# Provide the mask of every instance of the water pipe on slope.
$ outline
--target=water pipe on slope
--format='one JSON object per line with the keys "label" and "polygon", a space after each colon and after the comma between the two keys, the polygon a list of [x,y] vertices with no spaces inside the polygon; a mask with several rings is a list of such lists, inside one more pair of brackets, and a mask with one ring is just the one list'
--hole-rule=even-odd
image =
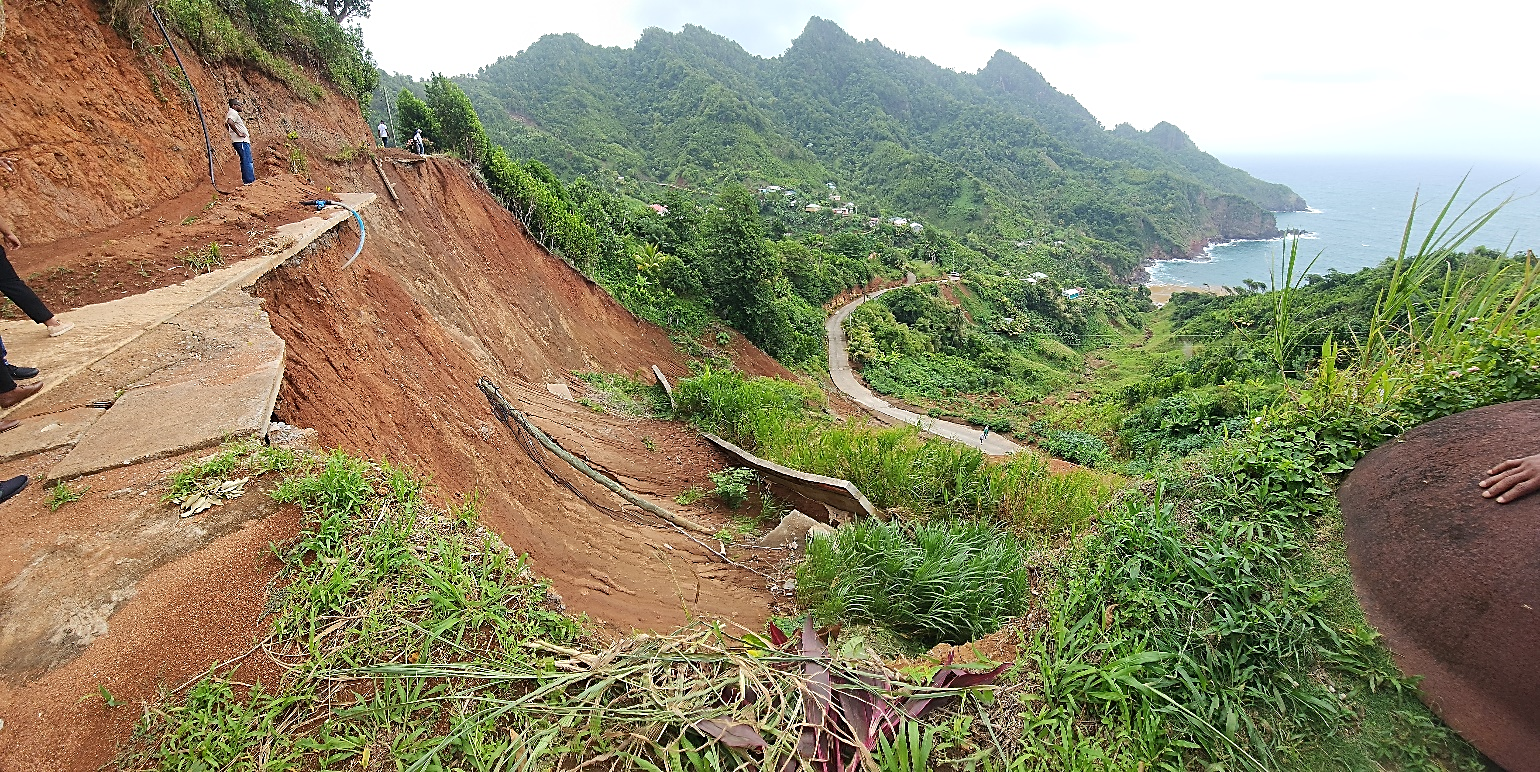
{"label": "water pipe on slope", "polygon": [[366,228],[359,212],[341,201],[321,199],[301,200],[301,204],[314,206],[318,212],[329,206],[337,206],[351,212],[359,224],[360,230],[360,240],[354,253],[343,265],[342,269],[348,268],[360,255],[366,239]]}
{"label": "water pipe on slope", "polygon": [[215,164],[211,141],[207,124],[196,89],[174,45],[164,24],[155,7],[153,2],[148,2],[147,6],[163,36],[168,47],[171,51],[178,66],[181,70],[190,92],[204,135],[208,165],[208,172],[211,184],[217,192],[226,193],[218,190],[217,183],[215,179]]}

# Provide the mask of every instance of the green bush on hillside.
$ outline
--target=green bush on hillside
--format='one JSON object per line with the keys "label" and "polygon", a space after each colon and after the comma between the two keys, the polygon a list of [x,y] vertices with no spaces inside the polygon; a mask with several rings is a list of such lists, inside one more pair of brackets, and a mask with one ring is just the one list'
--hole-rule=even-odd
{"label": "green bush on hillside", "polygon": [[908,527],[902,523],[865,520],[843,527],[831,537],[813,539],[808,546],[807,559],[797,571],[798,595],[819,617],[881,624],[928,647],[938,643],[962,644],[985,636],[1025,610],[1030,583],[1023,561],[1023,551],[1014,537],[986,525],[937,522]]}
{"label": "green bush on hillside", "polygon": [[[343,27],[320,10],[295,0],[161,0],[156,4],[169,26],[180,32],[204,59],[215,62],[234,61],[251,65],[286,83],[305,98],[316,99],[322,96],[305,72],[323,76],[361,106],[379,83],[379,73],[357,26]],[[143,13],[124,0],[113,0],[107,12],[115,27],[135,40],[142,40],[147,33]]]}

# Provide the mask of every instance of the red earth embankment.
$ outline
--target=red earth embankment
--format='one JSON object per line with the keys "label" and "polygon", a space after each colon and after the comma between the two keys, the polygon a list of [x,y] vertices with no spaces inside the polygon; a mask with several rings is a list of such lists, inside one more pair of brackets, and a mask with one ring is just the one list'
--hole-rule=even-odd
{"label": "red earth embankment", "polygon": [[[369,238],[362,258],[345,272],[339,268],[355,246],[347,236],[297,265],[282,267],[259,284],[275,330],[287,343],[285,382],[276,413],[285,422],[318,429],[322,442],[375,458],[404,462],[430,475],[447,497],[481,492],[483,520],[515,548],[529,553],[537,573],[550,577],[570,606],[622,629],[671,629],[691,615],[731,619],[751,627],[762,623],[768,610],[762,579],[719,562],[679,534],[635,523],[633,511],[619,513],[619,501],[542,451],[538,454],[558,477],[575,482],[588,501],[548,476],[509,429],[499,424],[474,383],[485,374],[560,443],[637,491],[662,502],[695,485],[727,462],[708,444],[678,424],[607,416],[549,394],[543,384],[566,382],[573,371],[620,372],[642,379],[654,363],[673,378],[688,374],[687,365],[662,329],[636,319],[599,288],[525,238],[516,221],[481,189],[456,161],[432,159],[407,167],[389,163],[404,215],[382,202],[366,214]],[[780,367],[756,350],[740,364],[751,371],[772,372]]]}
{"label": "red earth embankment", "polygon": [[[281,83],[236,67],[206,66],[178,41],[210,117],[223,196],[209,186],[198,119],[156,60],[146,60],[107,24],[91,0],[7,0],[8,28],[1,49],[0,210],[27,244],[11,260],[58,312],[178,282],[190,275],[179,255],[217,242],[229,261],[260,251],[275,225],[303,218],[299,197],[371,190],[381,197],[365,214],[369,240],[360,260],[343,272],[358,233],[352,224],[258,284],[274,329],[287,342],[286,375],[277,411],[281,420],[318,429],[322,444],[413,467],[432,479],[439,504],[480,494],[482,519],[551,579],[571,611],[584,612],[615,630],[668,629],[702,615],[762,627],[771,599],[760,576],[725,564],[686,536],[650,524],[640,513],[498,424],[474,381],[488,375],[555,440],[640,494],[663,504],[728,461],[679,424],[610,416],[548,394],[543,384],[572,381],[572,371],[622,372],[643,378],[652,364],[679,378],[689,367],[663,330],[638,320],[571,268],[540,250],[458,161],[380,153],[403,207],[397,211],[368,156],[339,152],[366,142],[370,132],[351,101],[333,92],[311,103]],[[237,530],[218,533],[158,502],[170,462],[127,467],[87,478],[85,498],[53,512],[41,484],[0,507],[0,586],[89,608],[90,633],[45,662],[0,660],[0,770],[94,770],[109,760],[159,686],[174,686],[219,661],[248,651],[266,629],[267,584],[278,571],[267,545],[292,539],[301,523],[293,509],[253,509]],[[233,153],[220,132],[225,98],[247,100],[260,181],[238,187]],[[738,364],[751,374],[789,374],[735,334],[732,349]],[[0,476],[44,471],[47,459],[38,457],[0,464]],[[156,554],[153,565],[125,550],[148,543],[185,545]],[[129,705],[114,709],[87,698],[99,685]],[[727,516],[698,504],[684,514],[720,526]],[[26,613],[21,605],[0,603],[0,627]]]}

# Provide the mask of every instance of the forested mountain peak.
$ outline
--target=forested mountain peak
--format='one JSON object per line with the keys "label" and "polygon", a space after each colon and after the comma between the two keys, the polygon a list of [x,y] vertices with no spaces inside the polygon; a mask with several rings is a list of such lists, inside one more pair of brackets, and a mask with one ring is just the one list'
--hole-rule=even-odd
{"label": "forested mountain peak", "polygon": [[1035,102],[1053,104],[1060,111],[1073,118],[1084,121],[1088,128],[1102,129],[1099,121],[1072,96],[1063,93],[1054,88],[1041,73],[1014,55],[1002,49],[997,51],[983,69],[978,72],[977,80],[983,88],[1003,96]]}
{"label": "forested mountain peak", "polygon": [[[592,46],[574,35],[545,36],[527,49],[459,80],[494,140],[516,156],[540,160],[565,179],[627,177],[714,192],[727,182],[811,191],[835,181],[844,200],[858,202],[861,213],[912,218],[971,238],[984,250],[1024,243],[1036,224],[1078,229],[1113,279],[1131,278],[1141,259],[1192,254],[1213,239],[1266,237],[1277,233],[1270,210],[1301,208],[1304,202],[1286,187],[1265,183],[1202,152],[1177,128],[1164,123],[1149,132],[1106,130],[1075,98],[1054,88],[1042,74],[1011,53],[1000,50],[978,73],[960,73],[868,40],[857,40],[834,22],[814,16],[783,55],[765,59],[702,27],[686,24],[678,33],[650,27],[631,48]],[[408,79],[386,79],[394,85],[421,89]]]}

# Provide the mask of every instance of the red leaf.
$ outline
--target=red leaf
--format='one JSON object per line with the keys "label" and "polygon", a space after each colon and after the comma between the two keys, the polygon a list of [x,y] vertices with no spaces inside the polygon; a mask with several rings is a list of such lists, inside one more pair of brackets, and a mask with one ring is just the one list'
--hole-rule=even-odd
{"label": "red leaf", "polygon": [[[989,683],[1007,668],[1008,664],[1002,664],[992,670],[986,671],[975,671],[945,667],[938,671],[932,681],[932,687],[962,689]],[[918,718],[930,708],[955,698],[951,695],[941,697],[915,698],[906,702],[905,711],[911,717]]]}
{"label": "red leaf", "polygon": [[695,722],[694,728],[728,746],[734,748],[743,748],[762,749],[767,747],[768,743],[752,724],[733,722],[723,719],[706,719]]}
{"label": "red leaf", "polygon": [[781,630],[779,626],[772,621],[769,623],[768,630],[771,642],[777,647],[783,647],[791,639]]}

